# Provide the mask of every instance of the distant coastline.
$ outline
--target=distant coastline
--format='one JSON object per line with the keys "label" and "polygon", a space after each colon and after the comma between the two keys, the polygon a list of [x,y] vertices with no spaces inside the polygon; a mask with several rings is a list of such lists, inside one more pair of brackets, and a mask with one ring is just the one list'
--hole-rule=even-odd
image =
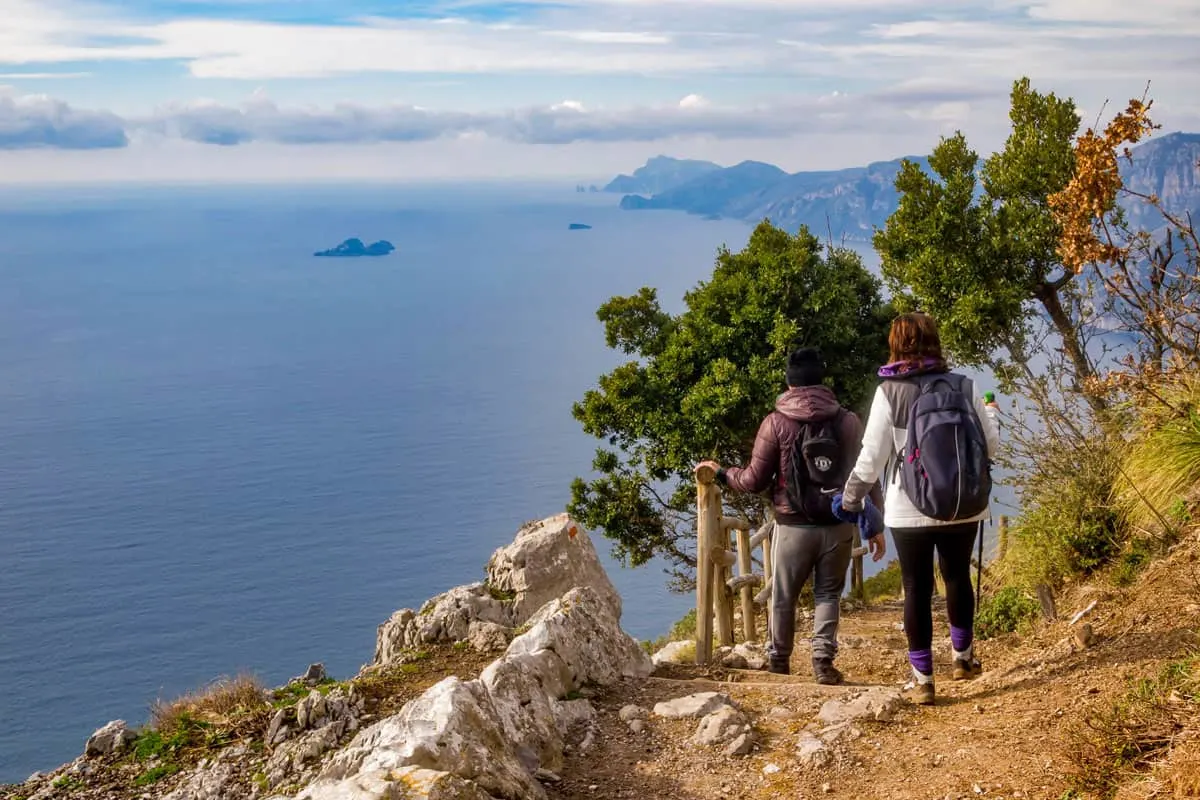
{"label": "distant coastline", "polygon": [[[782,228],[793,231],[805,224],[813,234],[839,242],[872,242],[875,230],[883,228],[900,203],[894,182],[906,160],[929,172],[928,157],[913,156],[837,170],[790,173],[772,164],[748,160],[728,167],[707,161],[679,159],[661,155],[652,158],[630,174],[619,175],[602,188],[604,192],[622,195],[619,206],[625,210],[678,210],[710,220],[725,218],[756,224],[765,219]],[[1122,174],[1134,192],[1162,196],[1165,208],[1172,213],[1200,214],[1200,185],[1193,184],[1189,172],[1200,157],[1200,134],[1176,132],[1156,137],[1134,148],[1134,162],[1121,161]],[[1151,211],[1137,203],[1128,210],[1134,223],[1153,230],[1162,222],[1144,218]]]}

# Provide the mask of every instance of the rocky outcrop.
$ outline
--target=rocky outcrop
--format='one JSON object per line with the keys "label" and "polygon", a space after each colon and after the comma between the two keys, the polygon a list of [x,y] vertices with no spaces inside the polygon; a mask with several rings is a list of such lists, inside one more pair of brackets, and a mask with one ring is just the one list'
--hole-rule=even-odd
{"label": "rocky outcrop", "polygon": [[514,625],[520,625],[547,603],[564,595],[574,587],[589,587],[611,608],[613,616],[619,618],[621,614],[621,598],[607,575],[588,534],[565,513],[525,526],[519,531],[513,543],[496,551],[487,565],[487,584],[502,595],[512,597],[510,607]]}
{"label": "rocky outcrop", "polygon": [[516,629],[529,623],[529,618],[550,601],[581,585],[592,588],[618,619],[621,613],[620,597],[604,570],[589,535],[564,513],[523,526],[512,543],[495,551],[487,566],[487,580],[457,587],[426,602],[419,610],[401,609],[379,628],[373,666],[403,662],[407,654],[427,644],[466,641],[480,651],[501,650]]}
{"label": "rocky outcrop", "polygon": [[128,728],[125,720],[114,720],[94,732],[86,742],[84,752],[85,756],[107,756],[121,751],[136,739],[136,734]]}
{"label": "rocky outcrop", "polygon": [[583,687],[610,685],[624,678],[646,677],[651,670],[649,659],[637,642],[621,630],[609,596],[586,585],[546,604],[528,622],[529,630],[512,641],[505,654],[471,682],[447,677],[392,716],[361,731],[345,748],[330,759],[317,780],[296,800],[322,800],[326,798],[386,798],[396,771],[414,766],[470,782],[491,796],[513,800],[546,796],[535,775],[561,769],[563,752],[574,736],[580,737],[575,746],[585,746],[594,712],[587,700],[567,698]]}
{"label": "rocky outcrop", "polygon": [[403,662],[408,654],[424,645],[442,642],[453,642],[467,640],[473,623],[491,623],[505,630],[513,627],[510,608],[481,581],[454,588],[429,600],[417,611],[405,609],[395,612],[389,620],[379,627],[373,664],[379,666]]}
{"label": "rocky outcrop", "polygon": [[345,688],[337,687],[327,695],[315,689],[291,708],[279,709],[272,718],[265,739],[270,755],[264,773],[268,787],[277,787],[297,778],[311,777],[322,756],[338,747],[348,735],[358,731],[365,703],[351,685]]}

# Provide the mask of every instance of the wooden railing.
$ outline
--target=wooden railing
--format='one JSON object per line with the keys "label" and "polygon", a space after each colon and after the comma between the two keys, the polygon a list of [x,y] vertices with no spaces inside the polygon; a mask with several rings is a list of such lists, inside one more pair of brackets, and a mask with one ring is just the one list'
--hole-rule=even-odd
{"label": "wooden railing", "polygon": [[[698,511],[696,619],[696,664],[708,664],[713,650],[715,635],[717,646],[729,646],[734,644],[734,596],[740,601],[743,642],[758,642],[757,621],[758,612],[761,608],[769,625],[771,582],[773,571],[772,543],[775,526],[774,516],[769,510],[763,523],[756,531],[748,520],[724,516],[721,491],[716,481],[716,473],[711,467],[703,466],[696,470]],[[852,551],[851,590],[853,596],[862,597],[864,547],[857,547]],[[754,551],[761,547],[762,574],[753,572]]]}

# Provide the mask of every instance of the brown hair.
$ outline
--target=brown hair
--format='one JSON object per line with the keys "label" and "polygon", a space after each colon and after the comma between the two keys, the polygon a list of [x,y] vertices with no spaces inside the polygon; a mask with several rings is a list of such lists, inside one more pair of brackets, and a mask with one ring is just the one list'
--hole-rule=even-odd
{"label": "brown hair", "polygon": [[942,349],[936,321],[930,316],[920,312],[903,314],[893,321],[888,338],[891,362],[913,362],[929,359],[943,360]]}

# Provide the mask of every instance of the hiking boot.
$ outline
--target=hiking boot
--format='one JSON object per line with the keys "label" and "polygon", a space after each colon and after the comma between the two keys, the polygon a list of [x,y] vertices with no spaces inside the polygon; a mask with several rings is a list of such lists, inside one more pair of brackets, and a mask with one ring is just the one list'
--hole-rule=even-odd
{"label": "hiking boot", "polygon": [[775,674],[786,675],[790,675],[790,666],[789,659],[783,658],[772,657],[769,659],[768,672]]}
{"label": "hiking boot", "polygon": [[981,663],[977,658],[971,656],[965,659],[956,658],[954,661],[953,672],[953,679],[957,681],[967,680],[971,680],[980,676],[983,671]]}
{"label": "hiking boot", "polygon": [[844,682],[844,676],[838,669],[833,666],[832,658],[824,657],[822,658],[813,658],[813,671],[817,683],[824,685],[838,685]]}
{"label": "hiking boot", "polygon": [[914,703],[920,705],[935,705],[935,689],[932,675],[924,675],[913,668],[911,682],[905,686],[905,690],[912,690],[909,699]]}

